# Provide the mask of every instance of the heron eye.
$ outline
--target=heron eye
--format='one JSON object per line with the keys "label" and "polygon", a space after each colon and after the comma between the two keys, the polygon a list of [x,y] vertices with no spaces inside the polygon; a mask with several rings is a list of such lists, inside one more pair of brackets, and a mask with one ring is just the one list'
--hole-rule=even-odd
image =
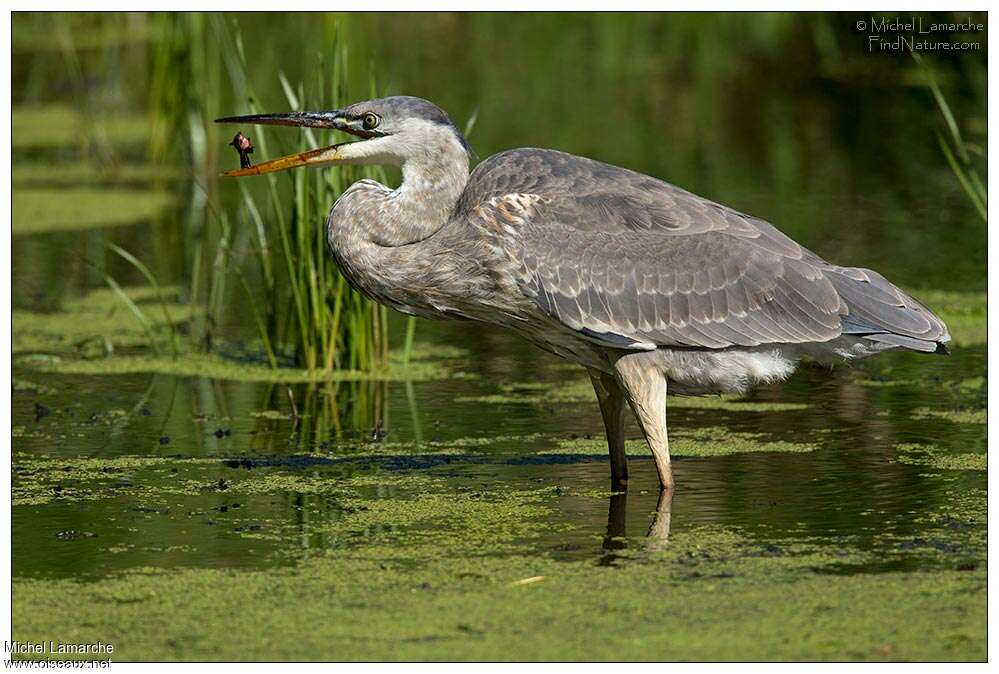
{"label": "heron eye", "polygon": [[373,129],[377,126],[379,122],[379,118],[375,114],[371,113],[366,113],[363,118],[363,128],[367,130]]}

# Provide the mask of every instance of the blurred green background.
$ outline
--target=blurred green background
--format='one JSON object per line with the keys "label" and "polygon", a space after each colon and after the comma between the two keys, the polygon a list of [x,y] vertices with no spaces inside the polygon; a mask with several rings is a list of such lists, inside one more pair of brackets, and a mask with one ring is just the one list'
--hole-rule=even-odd
{"label": "blurred green background", "polygon": [[[322,58],[328,61],[335,42],[347,45],[349,90],[364,99],[373,79],[378,92],[426,97],[447,110],[460,126],[475,117],[471,141],[480,158],[516,146],[552,147],[643,171],[771,221],[818,252],[840,262],[877,268],[904,285],[956,289],[985,288],[984,226],[970,208],[935,138],[944,125],[923,73],[908,53],[871,53],[855,23],[868,15],[838,14],[419,14],[306,14],[182,15],[15,15],[13,65],[15,162],[38,158],[48,145],[47,160],[153,161],[150,179],[185,176],[214,196],[216,188],[233,200],[234,185],[216,186],[214,173],[235,163],[235,154],[225,147],[230,129],[218,129],[207,120],[247,109],[223,64],[220,26],[241,32],[249,81],[263,111],[288,109],[278,73],[312,91]],[[980,51],[925,53],[968,144],[985,148],[986,45],[984,33],[977,33]],[[24,106],[48,106],[64,104],[87,115],[83,132],[71,133],[57,117],[40,126],[17,113]],[[153,269],[167,280],[185,278],[183,267],[164,250],[146,250]],[[15,297],[29,297],[48,283],[16,273]],[[180,179],[169,188],[197,208],[200,189]],[[152,139],[120,122],[145,117]],[[60,280],[79,289],[87,283],[84,271]],[[927,21],[958,21],[964,14],[923,15]],[[72,136],[62,145],[52,135],[61,133]],[[293,134],[273,134],[284,144]]]}

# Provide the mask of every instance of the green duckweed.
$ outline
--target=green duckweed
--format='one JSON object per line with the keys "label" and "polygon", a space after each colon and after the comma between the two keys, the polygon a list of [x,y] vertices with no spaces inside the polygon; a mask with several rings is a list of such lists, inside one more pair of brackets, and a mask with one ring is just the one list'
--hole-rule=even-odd
{"label": "green duckweed", "polygon": [[913,293],[944,321],[950,332],[953,346],[973,346],[987,343],[987,328],[986,319],[987,309],[986,294],[982,292],[963,292],[936,290],[920,290]]}
{"label": "green duckweed", "polygon": [[[93,583],[15,578],[13,590],[14,639],[114,643],[116,660],[385,660],[982,660],[985,656],[985,571],[838,575],[816,575],[812,569],[832,563],[829,558],[813,551],[772,557],[761,554],[735,534],[706,529],[675,537],[664,549],[609,568],[586,562],[557,562],[545,556],[454,555],[445,537],[404,550],[390,544],[332,553],[266,572],[201,569],[140,569]],[[519,534],[490,521],[471,539]],[[65,610],[66,604],[87,606],[86,622]],[[415,547],[422,552],[415,560],[404,555]],[[464,512],[473,519],[489,509]]]}
{"label": "green duckweed", "polygon": [[[336,507],[339,517],[282,522],[245,513],[240,521],[264,522],[262,530],[241,526],[231,530],[249,545],[320,535],[326,547],[297,554],[292,563],[263,571],[203,568],[134,568],[92,581],[15,577],[13,589],[14,639],[114,643],[116,660],[292,659],[539,660],[591,659],[710,660],[982,660],[985,656],[986,581],[983,538],[985,490],[963,490],[945,507],[918,520],[921,538],[896,537],[890,554],[803,536],[769,544],[736,528],[713,525],[682,526],[666,539],[622,539],[609,567],[590,560],[560,561],[538,550],[533,542],[559,528],[568,532],[561,493],[548,487],[521,488],[499,482],[471,485],[446,476],[406,471],[332,476],[320,471],[262,468],[226,473],[225,502],[255,503],[285,494],[310,495]],[[171,495],[204,493],[206,479],[217,474],[218,460],[120,458],[70,460],[16,455],[15,466],[41,473],[68,473],[110,489],[103,478],[108,472],[159,485],[130,497],[169,508]],[[834,573],[845,566],[862,568],[886,555],[899,560],[935,556],[945,568],[889,573]],[[144,547],[145,560],[197,554],[193,546]],[[109,545],[108,555],[139,554],[127,542]],[[86,622],[65,610],[67,603],[88,606]],[[157,472],[180,468],[180,477],[153,480]],[[155,513],[140,521],[154,527],[165,515]],[[958,570],[946,550],[960,546]],[[606,492],[583,495],[606,499]]]}
{"label": "green duckweed", "polygon": [[942,470],[960,470],[983,471],[987,469],[987,454],[975,453],[952,453],[927,445],[908,443],[903,443],[895,446],[897,454],[895,460],[899,463],[914,465],[927,466]]}
{"label": "green duckweed", "polygon": [[102,228],[129,225],[151,220],[175,203],[175,197],[168,192],[157,190],[134,190],[116,187],[108,188],[70,187],[56,189],[46,188],[23,187],[13,191],[12,202],[12,231],[15,236]]}
{"label": "green duckweed", "polygon": [[120,375],[144,373],[207,378],[246,382],[296,383],[367,381],[423,381],[461,375],[438,363],[412,362],[408,365],[392,365],[386,368],[368,371],[350,370],[312,370],[292,368],[272,368],[266,364],[240,361],[209,353],[186,353],[175,357],[168,355],[120,355],[108,358],[84,360],[52,358],[42,360],[22,359],[17,362],[42,372],[81,375]]}
{"label": "green duckweed", "polygon": [[104,167],[92,162],[84,161],[59,163],[23,161],[13,164],[11,177],[18,190],[23,189],[22,185],[38,184],[48,186],[76,186],[100,184],[129,183],[148,183],[179,179],[182,175],[175,166],[159,164],[126,164]]}
{"label": "green duckweed", "polygon": [[[84,296],[65,301],[60,311],[52,313],[42,313],[20,310],[13,311],[13,350],[15,354],[32,353],[79,355],[87,357],[102,356],[121,348],[146,346],[150,345],[150,334],[135,315],[115,292],[109,289],[97,289]],[[198,313],[197,307],[176,302],[179,291],[177,287],[155,288],[139,286],[122,289],[125,293],[142,311],[154,335],[166,336],[169,332],[168,316],[173,324],[178,325],[188,321]]]}
{"label": "green duckweed", "polygon": [[[786,452],[797,453],[814,451],[816,447],[812,444],[768,439],[763,434],[753,433],[735,432],[719,427],[708,427],[676,434],[670,437],[670,452],[672,456],[695,457],[707,457],[760,452]],[[540,454],[578,454],[600,456],[606,455],[608,450],[604,437],[594,438],[566,439],[558,441],[556,448],[548,450],[541,450]],[[626,445],[626,454],[633,456],[646,456],[650,453],[645,440],[627,440]]]}
{"label": "green duckweed", "polygon": [[55,502],[87,501],[123,497],[154,496],[160,497],[167,493],[197,493],[177,486],[183,482],[176,476],[182,468],[187,473],[219,466],[218,461],[210,459],[178,459],[150,456],[131,456],[111,458],[47,457],[18,453],[13,457],[12,504],[16,506],[37,505]]}
{"label": "green duckweed", "polygon": [[14,151],[28,149],[48,149],[77,146],[94,133],[105,134],[112,143],[119,145],[134,145],[146,142],[149,136],[149,118],[144,115],[133,115],[125,113],[102,114],[99,121],[91,121],[77,109],[64,105],[48,105],[44,106],[15,106],[12,110],[12,138]]}
{"label": "green duckweed", "polygon": [[[565,382],[521,382],[501,385],[499,393],[473,396],[461,396],[455,399],[459,402],[471,402],[493,404],[544,404],[596,402],[596,397],[589,380],[572,380]],[[807,409],[809,405],[801,403],[758,401],[749,401],[733,395],[699,396],[669,396],[668,407],[682,409],[706,409],[732,411],[775,412]]]}
{"label": "green duckweed", "polygon": [[956,423],[973,424],[986,424],[987,410],[983,409],[959,409],[953,410],[924,407],[920,407],[913,410],[912,414],[914,418],[921,419],[945,419]]}

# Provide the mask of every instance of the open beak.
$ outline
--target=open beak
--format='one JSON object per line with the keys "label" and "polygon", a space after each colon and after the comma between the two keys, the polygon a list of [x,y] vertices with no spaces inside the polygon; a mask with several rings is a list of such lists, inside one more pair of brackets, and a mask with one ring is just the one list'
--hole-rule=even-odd
{"label": "open beak", "polygon": [[[318,112],[302,112],[248,115],[220,118],[214,121],[220,123],[261,124],[335,129],[358,135],[357,131],[348,124],[347,120],[339,110]],[[319,166],[333,163],[341,159],[339,148],[349,143],[342,143],[311,150],[266,161],[256,165],[224,172],[222,177],[239,177],[269,173],[304,166]]]}

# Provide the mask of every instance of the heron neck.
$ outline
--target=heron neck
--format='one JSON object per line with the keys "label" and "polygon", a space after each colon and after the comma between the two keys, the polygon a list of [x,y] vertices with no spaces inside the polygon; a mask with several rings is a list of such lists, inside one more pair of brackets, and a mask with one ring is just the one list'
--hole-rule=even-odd
{"label": "heron neck", "polygon": [[442,228],[451,218],[458,200],[467,184],[469,175],[468,155],[455,143],[448,143],[416,158],[407,159],[402,165],[402,184],[389,195],[388,211],[385,226],[374,237],[375,242],[384,246],[397,246],[418,242],[431,236]]}

